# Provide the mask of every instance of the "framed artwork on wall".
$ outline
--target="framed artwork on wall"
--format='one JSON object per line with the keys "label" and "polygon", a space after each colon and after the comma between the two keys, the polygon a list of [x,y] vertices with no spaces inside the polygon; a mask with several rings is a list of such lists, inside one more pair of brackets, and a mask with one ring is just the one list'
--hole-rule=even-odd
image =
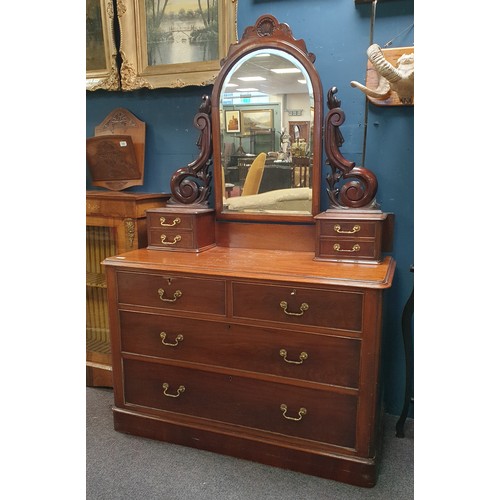
{"label": "framed artwork on wall", "polygon": [[241,131],[243,135],[250,135],[251,131],[257,129],[269,129],[273,128],[273,111],[270,109],[257,109],[253,110],[241,110]]}
{"label": "framed artwork on wall", "polygon": [[91,91],[99,89],[114,90],[118,90],[120,86],[117,64],[117,52],[114,40],[113,25],[114,15],[113,0],[86,0],[86,89]]}
{"label": "framed artwork on wall", "polygon": [[204,86],[213,83],[220,70],[220,60],[226,56],[230,44],[236,41],[236,0],[206,0],[202,1],[184,0],[118,0],[117,12],[121,35],[120,50],[122,61],[120,72],[122,90],[132,90],[145,87],[150,88],[182,87],[192,85]]}
{"label": "framed artwork on wall", "polygon": [[241,130],[240,110],[226,110],[225,113],[226,132],[229,133],[235,133],[235,132],[239,133]]}

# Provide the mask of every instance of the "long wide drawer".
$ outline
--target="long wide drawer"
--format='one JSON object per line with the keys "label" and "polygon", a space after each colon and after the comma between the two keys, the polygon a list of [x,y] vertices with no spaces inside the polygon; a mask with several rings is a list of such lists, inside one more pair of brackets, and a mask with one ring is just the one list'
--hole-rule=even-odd
{"label": "long wide drawer", "polygon": [[255,284],[243,282],[234,282],[233,287],[233,317],[266,320],[296,325],[305,325],[338,329],[356,332],[361,332],[362,326],[363,293],[359,292],[337,291],[311,288],[288,286],[277,286],[265,284]]}
{"label": "long wide drawer", "polygon": [[117,275],[118,303],[155,307],[163,310],[182,311],[193,311],[221,315],[226,315],[225,302],[225,284],[224,280],[198,278],[182,277],[159,274],[140,273],[119,271]]}
{"label": "long wide drawer", "polygon": [[224,422],[281,434],[285,437],[293,436],[340,446],[354,448],[355,444],[356,414],[357,400],[356,396],[306,388],[280,383],[274,383],[243,377],[177,367],[156,363],[151,363],[128,359],[123,359],[124,371],[125,403]]}
{"label": "long wide drawer", "polygon": [[122,351],[151,356],[227,367],[353,388],[358,388],[360,347],[360,340],[329,336],[314,335],[268,328],[261,328],[208,321],[200,321],[152,314],[127,311],[120,311]]}

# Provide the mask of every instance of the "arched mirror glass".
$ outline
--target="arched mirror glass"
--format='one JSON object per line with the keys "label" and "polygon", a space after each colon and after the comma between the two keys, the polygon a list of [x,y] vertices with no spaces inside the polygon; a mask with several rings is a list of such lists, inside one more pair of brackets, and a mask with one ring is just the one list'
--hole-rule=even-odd
{"label": "arched mirror glass", "polygon": [[[245,34],[226,60],[214,88],[212,102],[215,202],[218,219],[259,220],[265,219],[295,221],[311,220],[318,211],[321,153],[321,86],[313,65],[314,56],[306,52],[304,42],[293,39],[287,25],[273,25],[273,17],[268,15],[270,34],[259,36],[258,23],[255,32]],[[281,29],[275,32],[277,26],[286,26],[285,34]],[[295,44],[285,43],[286,39],[292,40]]]}

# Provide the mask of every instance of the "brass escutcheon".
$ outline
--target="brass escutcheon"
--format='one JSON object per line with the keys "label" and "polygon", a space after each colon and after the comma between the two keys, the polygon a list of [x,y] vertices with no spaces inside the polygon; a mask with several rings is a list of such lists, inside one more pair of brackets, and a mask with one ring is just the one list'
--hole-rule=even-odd
{"label": "brass escutcheon", "polygon": [[291,417],[286,415],[287,409],[287,405],[285,404],[281,404],[280,409],[283,413],[284,418],[288,419],[289,420],[298,421],[302,420],[302,417],[307,414],[307,409],[303,407],[300,408],[298,413],[299,417]]}
{"label": "brass escutcheon", "polygon": [[338,224],[337,223],[334,227],[334,231],[339,234],[353,234],[360,231],[361,230],[361,226],[359,225],[354,225],[352,229],[353,230],[347,230],[345,231],[341,230],[341,226]]}
{"label": "brass escutcheon", "polygon": [[333,247],[333,250],[339,252],[348,252],[353,253],[351,252],[356,252],[360,251],[360,246],[359,244],[355,244],[352,248],[353,249],[341,249],[340,244],[336,243]]}
{"label": "brass escutcheon", "polygon": [[169,384],[167,383],[163,383],[163,387],[164,389],[163,394],[168,397],[176,398],[180,396],[180,395],[186,391],[185,386],[181,385],[178,388],[176,394],[169,394],[167,393],[169,386]]}
{"label": "brass escutcheon", "polygon": [[172,222],[173,223],[166,223],[166,218],[164,217],[160,217],[160,225],[163,226],[168,227],[172,227],[181,223],[181,219],[178,217],[175,218]]}
{"label": "brass escutcheon", "polygon": [[162,344],[166,346],[171,346],[175,347],[175,346],[179,345],[179,342],[182,342],[184,338],[182,334],[178,334],[175,339],[175,343],[171,343],[165,342],[165,337],[166,339],[167,333],[163,331],[159,333],[162,340]]}
{"label": "brass escutcheon", "polygon": [[182,292],[179,290],[177,290],[175,291],[172,299],[162,297],[165,292],[164,289],[160,288],[157,290],[159,297],[162,301],[169,302],[174,302],[179,298],[182,296]]}
{"label": "brass escutcheon", "polygon": [[163,234],[161,236],[161,243],[165,245],[174,245],[180,241],[181,241],[182,238],[181,235],[176,235],[173,240],[172,242],[166,241],[167,239],[167,235]]}
{"label": "brass escutcheon", "polygon": [[304,360],[308,359],[308,354],[305,352],[301,352],[299,356],[299,361],[288,360],[287,357],[287,352],[285,349],[281,349],[279,353],[282,358],[283,356],[284,361],[291,364],[302,364]]}
{"label": "brass escutcheon", "polygon": [[286,301],[281,301],[280,303],[280,307],[284,310],[285,314],[293,316],[302,316],[304,313],[304,311],[308,310],[309,306],[307,303],[302,303],[300,307],[300,311],[299,313],[291,312],[287,311],[287,307],[288,305]]}

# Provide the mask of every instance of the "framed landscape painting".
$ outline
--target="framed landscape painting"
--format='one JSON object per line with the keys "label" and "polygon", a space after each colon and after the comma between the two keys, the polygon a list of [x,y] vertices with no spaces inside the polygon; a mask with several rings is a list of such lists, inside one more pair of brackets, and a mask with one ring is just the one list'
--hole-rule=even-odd
{"label": "framed landscape painting", "polygon": [[117,53],[114,41],[113,24],[114,15],[113,0],[86,0],[86,89],[91,91],[99,89],[114,90],[119,89],[119,76],[116,59]]}
{"label": "framed landscape painting", "polygon": [[117,14],[122,36],[120,47],[120,54],[122,58],[121,77],[123,90],[132,90],[143,87],[150,88],[177,87],[212,84],[220,71],[220,59],[226,56],[229,45],[236,40],[236,0],[120,0]]}

